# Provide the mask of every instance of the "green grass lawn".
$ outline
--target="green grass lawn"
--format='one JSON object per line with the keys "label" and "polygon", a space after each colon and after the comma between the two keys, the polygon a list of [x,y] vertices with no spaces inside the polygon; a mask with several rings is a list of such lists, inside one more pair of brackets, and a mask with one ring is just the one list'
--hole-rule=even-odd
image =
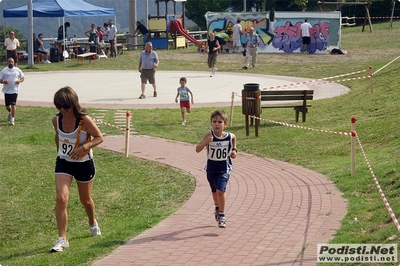
{"label": "green grass lawn", "polygon": [[[55,156],[54,133],[50,120],[57,110],[53,108],[31,107],[18,107],[18,111],[24,115],[15,127],[10,127],[4,120],[7,112],[0,110],[0,138],[2,142],[0,158],[0,265],[84,265],[111,252],[114,248],[146,229],[153,226],[179,208],[191,194],[195,185],[190,175],[153,162],[145,161],[104,150],[100,147],[95,149],[95,158],[98,171],[93,193],[101,226],[108,228],[101,238],[91,238],[88,231],[86,216],[77,196],[76,188],[72,186],[69,207],[68,237],[74,244],[65,252],[51,256],[48,251],[58,236],[54,214],[55,196],[53,167]],[[395,61],[377,73],[373,78],[373,92],[370,86],[370,80],[364,79],[343,82],[352,89],[348,94],[333,98],[313,101],[307,117],[307,122],[298,124],[314,130],[290,128],[262,120],[258,139],[252,130],[250,136],[245,135],[244,119],[240,108],[235,108],[233,126],[227,129],[237,134],[239,151],[297,164],[324,174],[338,186],[348,201],[348,212],[331,243],[399,243],[398,232],[381,198],[365,160],[357,145],[356,177],[351,177],[350,160],[350,137],[320,131],[349,132],[351,115],[357,118],[357,132],[366,155],[387,199],[396,215],[400,209],[399,137],[400,97],[398,91],[400,83],[400,61]],[[347,55],[260,54],[256,73],[313,78],[329,77],[372,67],[376,71],[398,56],[398,37],[400,33],[400,22],[394,21],[392,29],[388,29],[388,23],[376,24],[372,33],[362,32],[360,27],[342,29],[342,49],[347,50]],[[133,110],[132,125],[137,133],[183,141],[194,144],[209,127],[209,115],[216,107],[194,108],[190,116],[190,129],[179,124],[179,109]],[[161,61],[159,70],[207,70],[205,58],[192,48],[183,50],[157,50]],[[139,51],[124,51],[118,59],[105,60],[95,64],[85,64],[85,70],[101,70],[108,69],[137,70]],[[25,71],[60,71],[81,69],[73,62],[35,65],[34,69],[28,69],[23,61],[19,66]],[[261,115],[266,119],[294,124],[294,112],[290,109],[269,109]],[[218,65],[218,70],[243,73],[234,56],[220,54]],[[121,134],[116,130],[101,124],[101,131],[108,134]],[[108,110],[105,117],[107,122],[113,123],[112,118],[116,110]],[[352,223],[355,217],[359,223]],[[96,111],[90,108],[89,113]]]}

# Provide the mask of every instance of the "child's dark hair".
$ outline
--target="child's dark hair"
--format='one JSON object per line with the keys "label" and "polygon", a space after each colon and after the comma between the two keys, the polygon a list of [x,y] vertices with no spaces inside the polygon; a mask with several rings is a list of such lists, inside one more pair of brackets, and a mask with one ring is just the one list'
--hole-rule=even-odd
{"label": "child's dark hair", "polygon": [[187,80],[185,77],[182,77],[181,76],[180,81],[184,81],[186,84]]}
{"label": "child's dark hair", "polygon": [[213,112],[212,113],[210,119],[211,122],[212,120],[212,119],[218,116],[220,116],[226,124],[228,120],[228,118],[226,114],[223,110],[217,110]]}

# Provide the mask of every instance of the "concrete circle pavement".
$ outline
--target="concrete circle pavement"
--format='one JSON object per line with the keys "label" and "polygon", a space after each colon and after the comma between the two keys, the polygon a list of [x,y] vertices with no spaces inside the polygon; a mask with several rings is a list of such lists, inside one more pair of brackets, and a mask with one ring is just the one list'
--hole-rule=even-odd
{"label": "concrete circle pavement", "polygon": [[[195,103],[193,107],[200,106],[209,106],[230,105],[232,92],[235,92],[235,105],[241,104],[240,94],[244,83],[260,83],[260,89],[285,85],[297,82],[308,81],[310,79],[256,74],[252,74],[250,69],[247,73],[230,73],[218,72],[214,77],[210,77],[208,72],[184,71],[180,72],[172,71],[156,71],[156,80],[158,96],[154,99],[151,84],[146,84],[146,99],[138,99],[141,93],[140,86],[140,73],[136,71],[121,71],[112,70],[108,71],[76,71],[54,72],[31,72],[25,73],[26,79],[21,85],[17,104],[37,104],[46,106],[52,102],[54,94],[59,88],[68,85],[77,91],[81,104],[85,107],[120,108],[129,108],[134,109],[138,108],[171,107],[177,107],[174,101],[176,95],[180,77],[187,77],[187,86],[193,91]],[[348,88],[336,83],[319,84],[308,83],[296,86],[290,86],[291,89],[314,89],[314,99],[333,97],[347,92]]]}

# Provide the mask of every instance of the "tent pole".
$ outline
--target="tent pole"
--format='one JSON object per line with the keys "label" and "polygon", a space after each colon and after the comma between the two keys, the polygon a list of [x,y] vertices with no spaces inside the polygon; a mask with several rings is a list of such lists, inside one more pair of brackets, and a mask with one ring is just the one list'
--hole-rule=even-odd
{"label": "tent pole", "polygon": [[4,34],[4,41],[6,38],[6,30],[5,19],[3,16],[3,20]]}
{"label": "tent pole", "polygon": [[129,44],[133,44],[134,49],[138,48],[137,47],[137,37],[133,37],[133,33],[134,33],[136,29],[137,13],[137,5],[136,0],[129,0],[129,34],[130,32],[129,39]]}
{"label": "tent pole", "polygon": [[29,28],[28,32],[29,32],[27,40],[28,48],[27,47],[28,57],[28,68],[32,68],[34,64],[33,60],[34,56],[33,53],[33,38],[32,40],[33,34],[33,7],[32,0],[28,0],[28,20]]}
{"label": "tent pole", "polygon": [[[116,29],[115,36],[115,41],[114,43],[116,52],[115,53],[116,58],[118,59],[118,55],[117,42],[117,38],[118,30],[117,25],[116,14],[114,17],[115,24],[114,25]],[[122,47],[121,48],[122,50]]]}
{"label": "tent pole", "polygon": [[[62,52],[61,50],[61,56],[64,56],[64,51],[66,48],[66,38],[65,34],[66,30],[65,23],[65,16],[63,16],[63,25],[62,23],[63,27],[63,45],[65,45],[61,48]],[[66,64],[66,58],[64,58],[64,64]]]}
{"label": "tent pole", "polygon": [[[146,16],[145,19],[146,27],[149,28],[148,23],[149,25],[148,19],[149,21],[149,11],[148,4],[148,0],[146,0],[145,12]],[[143,44],[144,46],[142,47],[145,47],[145,44]],[[151,36],[150,37],[151,39]]]}

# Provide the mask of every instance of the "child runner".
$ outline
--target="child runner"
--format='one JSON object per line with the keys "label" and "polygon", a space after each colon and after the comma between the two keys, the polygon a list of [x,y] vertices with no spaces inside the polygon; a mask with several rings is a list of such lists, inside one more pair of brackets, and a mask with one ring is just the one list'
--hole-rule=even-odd
{"label": "child runner", "polygon": [[235,135],[229,132],[225,132],[224,129],[227,124],[227,116],[224,111],[216,110],[211,115],[211,122],[212,130],[206,132],[201,140],[196,147],[196,152],[200,153],[206,146],[207,150],[207,164],[205,169],[207,173],[207,178],[209,182],[215,207],[215,218],[218,223],[218,227],[222,228],[226,228],[225,204],[226,198],[225,193],[227,184],[229,180],[232,167],[231,159],[236,158],[237,152],[236,145],[237,143]]}
{"label": "child runner", "polygon": [[182,125],[186,125],[186,119],[185,108],[188,113],[190,113],[191,112],[190,99],[192,104],[194,104],[193,95],[191,91],[188,87],[186,87],[187,80],[185,77],[181,77],[183,78],[180,78],[180,84],[181,86],[177,88],[177,94],[175,100],[176,103],[178,103],[178,95],[180,98],[180,106],[182,118],[183,120]]}

